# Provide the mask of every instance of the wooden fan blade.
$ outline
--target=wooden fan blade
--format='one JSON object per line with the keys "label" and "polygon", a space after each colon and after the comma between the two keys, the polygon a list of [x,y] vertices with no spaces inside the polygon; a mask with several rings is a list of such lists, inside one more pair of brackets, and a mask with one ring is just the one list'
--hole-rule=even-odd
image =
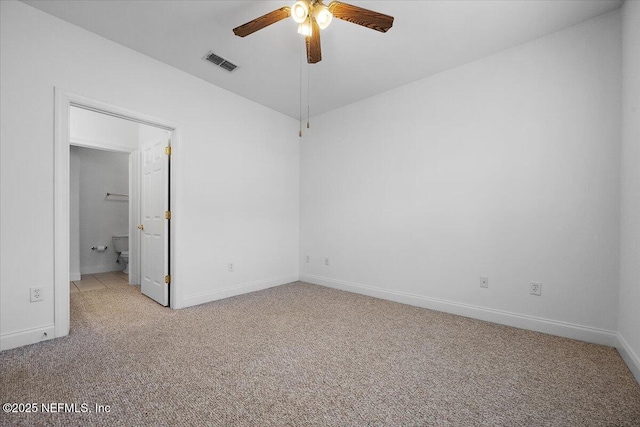
{"label": "wooden fan blade", "polygon": [[312,30],[312,35],[305,37],[307,54],[307,59],[308,63],[313,64],[321,61],[322,58],[321,53],[320,28],[315,19],[316,18],[311,18]]}
{"label": "wooden fan blade", "polygon": [[246,23],[233,29],[234,34],[241,37],[244,37],[253,33],[290,16],[291,14],[290,7],[283,7]]}
{"label": "wooden fan blade", "polygon": [[343,20],[385,33],[392,27],[394,19],[392,16],[387,15],[366,9],[337,1],[334,1],[329,4],[328,8],[334,17]]}

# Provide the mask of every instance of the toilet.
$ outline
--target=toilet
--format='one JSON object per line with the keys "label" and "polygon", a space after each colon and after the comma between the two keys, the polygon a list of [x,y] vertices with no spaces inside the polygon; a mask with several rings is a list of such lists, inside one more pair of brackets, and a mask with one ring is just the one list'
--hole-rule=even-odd
{"label": "toilet", "polygon": [[123,272],[128,274],[129,249],[128,235],[122,235],[118,236],[112,236],[114,247],[115,252],[118,254],[118,261],[122,260],[125,266]]}

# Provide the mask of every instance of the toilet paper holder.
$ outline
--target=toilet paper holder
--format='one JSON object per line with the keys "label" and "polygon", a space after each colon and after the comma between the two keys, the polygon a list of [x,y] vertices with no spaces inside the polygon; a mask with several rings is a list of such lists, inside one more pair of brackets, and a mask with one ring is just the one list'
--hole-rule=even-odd
{"label": "toilet paper holder", "polygon": [[108,246],[93,246],[91,249],[91,250],[98,251],[102,252],[107,250]]}

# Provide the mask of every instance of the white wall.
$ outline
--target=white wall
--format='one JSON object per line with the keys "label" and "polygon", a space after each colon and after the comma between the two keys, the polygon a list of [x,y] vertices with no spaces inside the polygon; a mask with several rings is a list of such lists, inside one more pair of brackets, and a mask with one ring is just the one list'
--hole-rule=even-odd
{"label": "white wall", "polygon": [[135,122],[75,107],[70,107],[70,132],[71,142],[76,145],[102,148],[106,145],[124,152],[129,152],[138,148],[138,142],[139,124]]}
{"label": "white wall", "polygon": [[[128,194],[129,153],[119,153],[80,147],[73,147],[78,151],[79,163],[79,238],[80,270],[81,274],[88,274],[120,270],[124,270],[124,264],[116,262],[117,257],[111,236],[118,235],[129,235],[129,205],[128,198],[114,196],[106,197],[106,193]],[[90,248],[98,246],[107,246],[107,250],[103,252],[94,251]]]}
{"label": "white wall", "polygon": [[[180,129],[181,149],[174,156],[183,167],[180,173],[174,223],[177,227],[175,246],[179,268],[174,274],[180,295],[178,306],[195,304],[263,287],[289,282],[298,278],[299,166],[299,145],[296,121],[217,87],[18,2],[3,0],[0,4],[0,155],[0,232],[2,236],[0,247],[0,345],[2,349],[37,341],[45,330],[51,331],[54,317],[53,292],[53,185],[54,87],[131,111],[177,123]],[[45,302],[29,303],[30,286],[44,287]],[[234,262],[237,270],[231,274],[227,269],[227,262]]]}
{"label": "white wall", "polygon": [[[620,11],[615,11],[585,23],[326,114],[314,119],[310,140],[303,143],[301,154],[301,279],[517,326],[614,345],[618,306],[619,194],[621,73]],[[542,297],[529,295],[529,281],[542,281]],[[489,289],[479,288],[479,275],[489,275]]]}
{"label": "white wall", "polygon": [[80,204],[79,200],[80,192],[80,166],[79,151],[78,147],[70,146],[70,188],[69,192],[70,204],[70,213],[69,217],[70,229],[70,233],[69,246],[70,250],[69,259],[69,272],[70,280],[81,280],[80,263]]}
{"label": "white wall", "polygon": [[623,23],[623,91],[622,130],[621,206],[620,293],[619,326],[620,343],[617,347],[640,382],[640,1],[626,1],[622,9]]}

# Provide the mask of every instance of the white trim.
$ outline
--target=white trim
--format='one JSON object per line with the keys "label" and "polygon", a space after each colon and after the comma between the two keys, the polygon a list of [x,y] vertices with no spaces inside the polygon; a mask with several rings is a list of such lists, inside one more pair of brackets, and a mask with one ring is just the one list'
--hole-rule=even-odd
{"label": "white trim", "polygon": [[126,145],[114,144],[103,142],[94,142],[73,137],[70,137],[70,145],[81,147],[96,149],[104,151],[116,152],[123,153],[131,153],[137,149]]}
{"label": "white trim", "polygon": [[638,382],[640,383],[640,358],[634,351],[621,334],[617,332],[617,340],[616,347],[621,356]]}
{"label": "white trim", "polygon": [[178,266],[179,240],[183,235],[182,230],[182,221],[180,215],[181,210],[182,190],[185,181],[182,175],[182,167],[181,144],[182,138],[180,126],[174,125],[171,134],[170,184],[170,205],[172,216],[170,223],[170,273],[171,277],[170,296],[170,308],[175,309],[182,308],[183,306],[181,287],[179,284],[180,270],[176,267]]}
{"label": "white trim", "polygon": [[141,255],[140,251],[141,235],[137,227],[141,223],[140,212],[140,150],[134,150],[129,155],[129,214],[129,250],[132,255],[129,259],[129,284],[134,285],[140,285],[140,259]]}
{"label": "white trim", "polygon": [[70,151],[69,147],[70,135],[70,97],[56,88],[54,92],[55,116],[54,123],[54,247],[54,337],[68,336],[70,326],[69,281],[69,244],[70,222],[69,201]]}
{"label": "white trim", "polygon": [[305,274],[300,274],[300,280],[310,283],[329,287],[402,303],[500,324],[539,332],[609,346],[614,346],[616,341],[616,333],[613,331],[532,316],[519,314],[510,312],[419,295],[380,288],[328,278]]}
{"label": "white trim", "polygon": [[291,274],[289,275],[237,285],[222,289],[183,297],[184,308],[231,297],[257,291],[294,282],[298,281],[298,274]]}
{"label": "white trim", "polygon": [[77,281],[81,280],[81,273],[79,272],[71,272],[69,278],[70,281]]}
{"label": "white trim", "polygon": [[92,100],[88,98],[77,96],[77,98],[81,100],[73,103],[76,107],[113,117],[136,122],[140,124],[161,128],[170,132],[174,130],[176,126],[171,124],[167,124],[168,122],[148,116],[129,110]]}
{"label": "white trim", "polygon": [[[180,181],[179,173],[180,143],[180,133],[178,125],[169,121],[148,116],[54,88],[54,239],[54,337],[68,336],[70,323],[69,284],[69,148],[71,142],[70,133],[70,105],[100,112],[171,130],[172,134],[171,185],[172,211],[177,214],[180,210],[177,186]],[[179,287],[179,272],[177,268],[176,236],[179,232],[180,217],[176,214],[176,218],[171,220],[171,248],[170,257],[172,281],[171,292],[171,308],[177,308],[181,305]],[[91,148],[97,148],[118,151],[118,147],[108,144],[93,144]],[[127,147],[125,151],[130,152],[131,148]],[[31,342],[24,342],[20,345],[28,344]]]}
{"label": "white trim", "polygon": [[45,326],[23,330],[21,331],[5,334],[0,337],[0,351],[6,350],[27,345],[54,338],[54,325],[50,324]]}

